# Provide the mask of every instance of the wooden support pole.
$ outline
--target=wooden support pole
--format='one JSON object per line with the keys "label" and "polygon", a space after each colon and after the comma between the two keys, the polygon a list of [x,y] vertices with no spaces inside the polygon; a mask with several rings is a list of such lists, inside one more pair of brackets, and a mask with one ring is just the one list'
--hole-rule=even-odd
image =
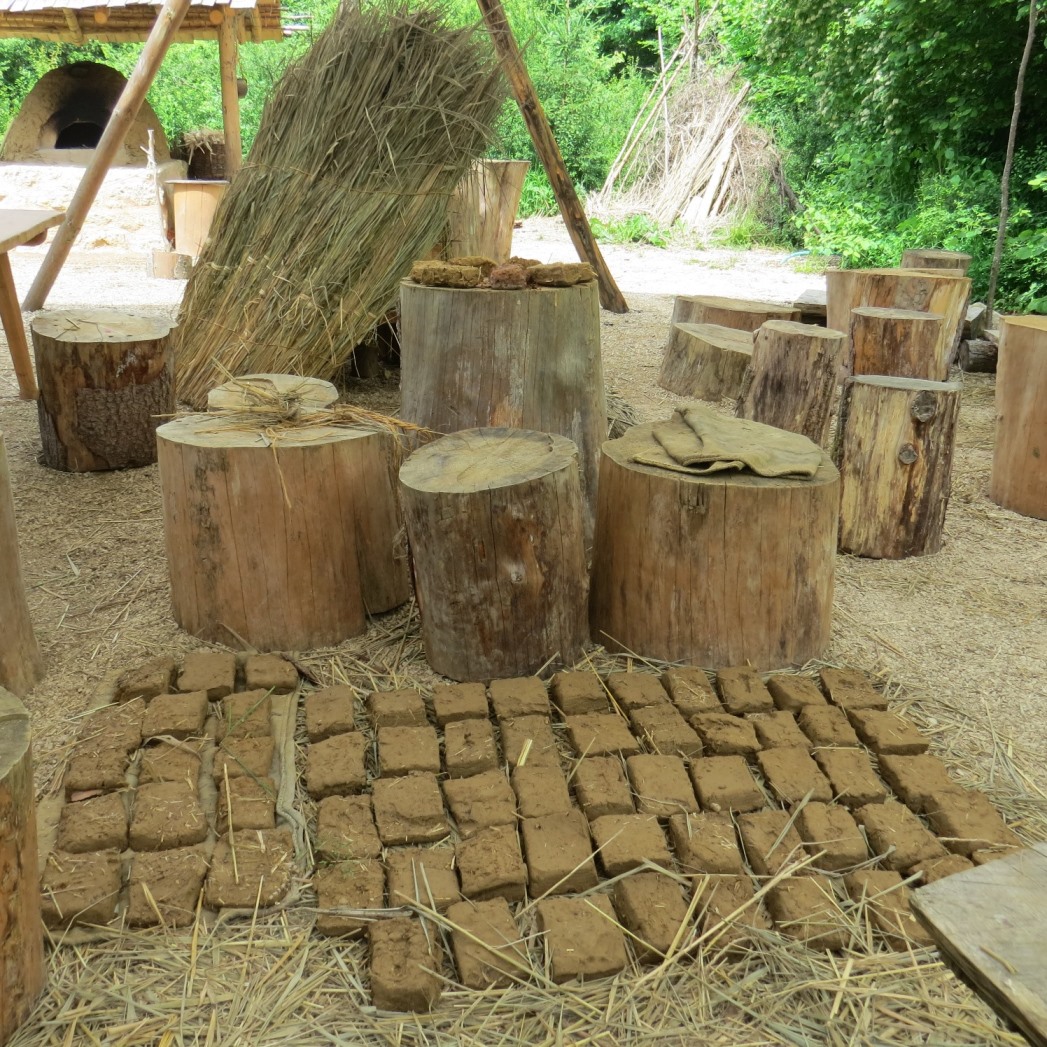
{"label": "wooden support pole", "polygon": [[238,56],[237,20],[230,7],[225,7],[218,35],[221,82],[221,96],[225,147],[226,179],[231,180],[242,167],[242,144],[239,102],[236,79]]}
{"label": "wooden support pole", "polygon": [[25,299],[23,308],[29,312],[42,308],[83,224],[114,157],[123,144],[126,134],[137,115],[156,73],[190,6],[190,0],[167,0],[160,12],[134,69],[114,109],[49,250]]}
{"label": "wooden support pole", "polygon": [[500,0],[477,0],[494,45],[539,157],[547,174],[569,233],[580,258],[592,266],[598,277],[601,306],[617,314],[628,312],[628,306],[601,254],[549,123],[538,98]]}

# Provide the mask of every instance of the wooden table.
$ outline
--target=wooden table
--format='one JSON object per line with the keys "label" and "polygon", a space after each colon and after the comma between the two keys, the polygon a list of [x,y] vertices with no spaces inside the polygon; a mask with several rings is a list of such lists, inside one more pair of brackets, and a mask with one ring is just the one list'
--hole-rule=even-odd
{"label": "wooden table", "polygon": [[46,238],[47,230],[61,223],[64,216],[61,212],[41,210],[0,209],[0,317],[7,339],[21,398],[27,400],[37,399],[37,387],[25,337],[21,311],[15,289],[12,271],[7,254],[13,247],[43,243]]}

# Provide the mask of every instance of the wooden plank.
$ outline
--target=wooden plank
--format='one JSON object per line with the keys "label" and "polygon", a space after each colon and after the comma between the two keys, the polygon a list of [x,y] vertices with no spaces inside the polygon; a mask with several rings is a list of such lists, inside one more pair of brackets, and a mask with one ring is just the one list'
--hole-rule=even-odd
{"label": "wooden plank", "polygon": [[1008,857],[945,878],[912,893],[912,909],[929,930],[941,950],[971,982],[974,988],[996,1011],[1015,1024],[1035,1047],[1047,1047],[1047,914],[1042,901],[1047,891],[1047,843],[1039,843]]}
{"label": "wooden plank", "polygon": [[797,297],[793,304],[794,308],[807,315],[815,315],[826,316],[827,310],[827,293],[825,288],[810,288]]}
{"label": "wooden plank", "polygon": [[12,209],[0,208],[0,253],[5,253],[14,247],[23,245],[37,238],[40,234],[61,223],[63,216],[61,212],[42,209]]}

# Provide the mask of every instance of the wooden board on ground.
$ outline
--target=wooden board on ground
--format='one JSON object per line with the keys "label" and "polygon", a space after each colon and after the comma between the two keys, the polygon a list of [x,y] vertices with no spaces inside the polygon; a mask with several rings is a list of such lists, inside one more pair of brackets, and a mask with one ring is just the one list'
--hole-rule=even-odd
{"label": "wooden board on ground", "polygon": [[1042,900],[1047,888],[1047,843],[1040,843],[1007,857],[943,879],[913,893],[912,908],[927,926],[942,952],[958,966],[977,990],[997,1011],[1013,1022],[1034,1045],[1047,1045],[1047,951],[1043,948],[1047,919]]}

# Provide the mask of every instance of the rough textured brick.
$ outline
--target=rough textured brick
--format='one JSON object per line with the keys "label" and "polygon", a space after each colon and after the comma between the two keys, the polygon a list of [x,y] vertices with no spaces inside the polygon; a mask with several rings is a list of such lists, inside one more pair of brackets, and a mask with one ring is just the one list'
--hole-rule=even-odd
{"label": "rough textured brick", "polygon": [[349,686],[334,686],[313,692],[305,696],[304,705],[306,728],[310,742],[317,742],[332,735],[352,732],[355,728],[356,700],[354,691]]}
{"label": "rough textured brick", "polygon": [[807,706],[821,706],[827,703],[815,680],[808,677],[788,674],[780,674],[769,677],[766,685],[777,709],[793,713],[797,713]]}
{"label": "rough textured brick", "polygon": [[382,846],[373,820],[370,795],[356,796],[332,796],[321,800],[318,809],[318,819],[315,848],[319,857],[333,861],[375,858],[381,853]]}
{"label": "rough textured brick", "polygon": [[885,710],[865,709],[858,709],[847,712],[857,734],[866,745],[878,754],[905,755],[916,755],[926,752],[929,746],[929,740],[918,731],[913,724],[900,715]]}
{"label": "rough textured brick", "polygon": [[434,686],[432,698],[435,718],[438,725],[443,728],[449,723],[462,720],[473,719],[487,720],[488,714],[488,706],[486,689],[482,683],[462,683],[449,685]]}
{"label": "rough textured brick", "polygon": [[690,772],[698,798],[703,809],[709,812],[758,810],[765,805],[766,799],[743,758],[739,756],[715,756],[691,761]]}
{"label": "rough textured brick", "polygon": [[702,755],[702,740],[672,705],[666,704],[632,709],[629,714],[634,734],[653,752],[661,755],[692,757]]}
{"label": "rough textured brick", "polygon": [[72,803],[67,803],[61,809],[58,827],[57,848],[68,853],[77,853],[111,849],[122,850],[126,848],[128,837],[128,817],[123,795],[118,793],[109,793]]}
{"label": "rough textured brick", "polygon": [[669,819],[669,831],[677,861],[682,871],[687,874],[744,874],[744,866],[734,825],[728,814],[701,813],[696,815],[675,815]]}
{"label": "rough textured brick", "polygon": [[312,882],[317,894],[317,914],[315,928],[318,933],[330,936],[356,937],[365,932],[371,920],[336,911],[340,909],[368,910],[385,908],[384,869],[379,861],[370,859],[359,861],[349,861],[319,866]]}
{"label": "rough textured brick", "polygon": [[385,846],[434,842],[449,836],[450,829],[445,816],[440,788],[434,775],[423,773],[400,778],[386,778],[374,780],[372,790],[372,805],[379,836]]}
{"label": "rough textured brick", "polygon": [[814,754],[814,759],[831,784],[834,796],[839,803],[849,807],[863,806],[868,803],[882,802],[888,797],[887,789],[876,773],[868,756],[863,750],[850,748],[836,749],[817,749]]}
{"label": "rough textured brick", "polygon": [[775,711],[768,713],[749,714],[746,719],[752,724],[761,748],[768,749],[787,747],[808,748],[810,743],[808,739],[799,728],[792,713],[784,711]]}
{"label": "rough textured brick", "polygon": [[610,711],[608,696],[603,682],[595,672],[558,672],[552,677],[551,686],[553,701],[563,716],[595,713],[605,713]]}
{"label": "rough textured brick", "polygon": [[548,893],[563,894],[589,890],[597,885],[598,878],[593,859],[587,822],[581,812],[571,811],[537,818],[524,818],[521,822],[521,831],[528,872],[530,895],[539,897]]}
{"label": "rough textured brick", "polygon": [[694,892],[699,896],[695,911],[699,926],[703,934],[710,935],[707,947],[729,950],[752,940],[752,932],[770,929],[771,922],[761,902],[754,901],[755,891],[751,877],[747,874],[695,877]]}
{"label": "rough textured brick", "polygon": [[517,819],[516,800],[512,787],[502,770],[494,770],[464,779],[446,780],[442,784],[445,799],[455,821],[460,835],[467,837],[482,829],[498,825],[515,825]]}
{"label": "rough textured brick", "polygon": [[865,839],[853,817],[845,808],[816,802],[809,802],[798,812],[795,824],[809,855],[816,856],[812,867],[829,872],[836,872],[853,867],[868,860],[869,854]]}
{"label": "rough textured brick", "polygon": [[285,694],[295,691],[299,682],[298,672],[294,664],[279,655],[269,654],[248,655],[245,661],[244,668],[245,690],[262,689],[274,694]]}
{"label": "rough textured brick", "polygon": [[624,935],[616,923],[616,917],[608,898],[600,894],[585,898],[548,898],[537,903],[538,926],[546,945],[549,975],[554,982],[563,983],[574,979],[585,980],[610,976],[625,968],[628,962]]}
{"label": "rough textured brick", "polygon": [[497,721],[529,716],[539,716],[547,718],[551,715],[551,707],[545,685],[539,678],[533,676],[491,681],[488,688],[491,706]]}
{"label": "rough textured brick", "polygon": [[515,826],[507,825],[482,829],[466,839],[459,840],[456,846],[456,859],[463,895],[474,900],[501,897],[508,901],[519,901],[524,898],[527,882],[527,872]]}
{"label": "rough textured brick", "polygon": [[774,705],[771,696],[758,672],[748,667],[734,667],[718,670],[716,677],[724,708],[730,713],[737,715],[773,711]]}
{"label": "rough textured brick", "polygon": [[378,752],[380,777],[401,777],[414,772],[427,772],[438,774],[441,769],[439,741],[435,729],[427,726],[396,726],[382,727],[377,730]]}
{"label": "rough textured brick", "polygon": [[520,932],[517,927],[508,904],[503,898],[484,901],[463,901],[452,905],[446,915],[451,925],[451,941],[460,982],[468,988],[479,989],[509,986],[516,980],[525,980],[529,962]]}
{"label": "rough textured brick", "polygon": [[934,944],[930,934],[914,916],[909,905],[910,891],[903,883],[901,873],[888,870],[862,869],[849,874],[844,879],[845,888],[852,901],[863,906],[872,925],[892,949],[902,951]]}
{"label": "rough textured brick", "polygon": [[418,904],[428,909],[443,911],[461,898],[454,862],[454,849],[450,845],[432,848],[414,847],[389,851],[386,856],[387,889],[390,907],[405,904]]}
{"label": "rough textured brick", "polygon": [[677,757],[641,754],[627,758],[627,769],[637,801],[637,809],[640,814],[649,814],[664,818],[677,813],[698,813],[698,804],[683,760]]}
{"label": "rough textured brick", "polygon": [[590,714],[588,715],[567,717],[565,721],[569,740],[576,753],[580,756],[592,757],[616,755],[625,756],[634,755],[640,751],[639,743],[631,733],[626,720],[616,714]]}
{"label": "rough textured brick", "polygon": [[739,833],[749,865],[758,876],[772,877],[791,865],[803,860],[806,856],[803,844],[795,825],[790,825],[790,815],[777,809],[738,815]]}
{"label": "rough textured brick", "polygon": [[306,750],[304,777],[307,790],[315,800],[331,795],[347,795],[362,791],[367,785],[366,760],[368,745],[367,740],[363,734],[354,732],[345,734],[334,735],[309,745]]}
{"label": "rough textured brick", "polygon": [[527,765],[516,767],[512,773],[512,785],[516,796],[519,813],[522,818],[531,818],[570,811],[572,807],[566,779],[559,767]]}
{"label": "rough textured brick", "polygon": [[835,951],[847,948],[850,938],[829,877],[819,875],[810,875],[786,879],[770,889],[767,896],[767,905],[777,928],[781,933],[804,943],[808,948]]}
{"label": "rough textured brick", "polygon": [[680,886],[675,880],[659,872],[647,871],[623,878],[614,885],[613,892],[614,905],[621,921],[633,935],[633,946],[639,963],[657,962],[668,953],[687,918],[688,906]]}
{"label": "rough textured brick", "polygon": [[165,927],[178,927],[191,925],[195,922],[198,899],[208,868],[207,858],[202,848],[191,847],[164,851],[135,853],[131,859],[127,916],[127,924],[132,927],[155,926],[162,922]]}
{"label": "rough textured brick", "polygon": [[90,852],[81,854],[68,854],[55,850],[48,856],[41,874],[41,909],[44,922],[48,927],[62,927],[70,924],[105,925],[114,919],[121,886],[121,854],[115,850]]}
{"label": "rough textured brick", "polygon": [[207,819],[193,787],[181,782],[143,784],[137,788],[130,827],[129,842],[133,850],[159,850],[182,847],[199,843],[206,839],[208,828]]}
{"label": "rough textured brick", "polygon": [[370,985],[374,1006],[380,1010],[393,1011],[427,1012],[433,1009],[439,1001],[442,983],[438,975],[439,960],[437,947],[427,934],[420,920],[408,917],[374,921],[368,928],[370,948]]}
{"label": "rough textured brick", "polygon": [[159,695],[151,701],[142,718],[142,735],[146,738],[165,736],[180,739],[201,735],[208,712],[208,701],[206,693],[202,690],[188,693]]}
{"label": "rough textured brick", "polygon": [[859,741],[843,710],[832,706],[808,706],[800,711],[797,718],[799,726],[810,741],[811,746],[838,747],[858,747]]}
{"label": "rough textured brick", "polygon": [[175,663],[172,657],[164,655],[152,658],[137,666],[122,672],[117,679],[114,689],[113,703],[123,703],[139,698],[149,701],[157,695],[171,692],[175,672]]}
{"label": "rough textured brick", "polygon": [[184,657],[181,670],[178,675],[178,690],[184,692],[206,691],[209,701],[215,701],[233,692],[236,678],[236,659],[233,653],[220,651],[201,650],[191,652]]}
{"label": "rough textured brick", "polygon": [[785,804],[796,804],[806,797],[813,801],[830,802],[833,796],[830,784],[806,750],[797,748],[762,750],[757,757],[761,771],[771,790]]}
{"label": "rough textured brick", "polygon": [[821,681],[833,704],[845,709],[872,708],[885,709],[887,704],[884,696],[876,690],[870,678],[860,670],[848,669],[838,669],[826,667],[820,670]]}
{"label": "rough textured brick", "polygon": [[928,807],[937,804],[939,796],[956,791],[962,791],[962,787],[950,777],[944,763],[936,757],[926,754],[908,756],[881,754],[877,760],[881,775],[898,797],[915,813],[925,813]]}
{"label": "rough textured brick", "polygon": [[608,815],[590,822],[590,830],[600,864],[607,876],[614,877],[638,867],[648,862],[671,869],[672,861],[663,832],[656,817],[637,814],[633,815]]}
{"label": "rough textured brick", "polygon": [[935,803],[927,808],[926,815],[931,827],[950,851],[967,856],[988,848],[1021,846],[1021,840],[1008,827],[1000,814],[984,795],[974,790],[958,791],[939,795]]}
{"label": "rough textured brick", "polygon": [[855,814],[857,821],[865,828],[870,847],[888,869],[903,870],[926,860],[942,856],[946,853],[945,847],[920,821],[909,809],[896,802],[889,800],[880,804],[870,804],[858,809]]}
{"label": "rough textured brick", "polygon": [[704,712],[722,712],[723,708],[706,673],[702,669],[691,667],[681,667],[666,671],[661,678],[662,685],[667,691],[674,706],[687,719]]}
{"label": "rough textured brick", "polygon": [[549,720],[540,716],[522,716],[512,719],[504,719],[499,722],[504,758],[510,767],[516,767],[522,760],[533,766],[542,765],[559,767],[560,760],[555,738]]}
{"label": "rough textured brick", "polygon": [[611,814],[631,814],[636,811],[629,784],[624,774],[621,762],[617,757],[588,757],[578,761],[571,781],[580,804],[589,821]]}
{"label": "rough textured brick", "polygon": [[707,755],[750,755],[756,752],[759,747],[753,725],[745,720],[727,713],[704,713],[693,718],[691,724],[700,735]]}
{"label": "rough textured brick", "polygon": [[377,691],[370,693],[367,699],[368,716],[372,726],[376,730],[392,727],[427,727],[428,723],[424,701],[420,693],[412,687],[387,691]]}
{"label": "rough textured brick", "polygon": [[620,709],[626,713],[634,709],[657,705],[669,704],[668,696],[657,677],[646,673],[619,672],[609,674],[606,678],[606,683]]}
{"label": "rough textured brick", "polygon": [[276,783],[271,778],[256,778],[241,776],[220,782],[216,826],[219,836],[232,829],[271,829],[275,827],[275,808],[277,793]]}
{"label": "rough textured brick", "polygon": [[447,774],[451,778],[466,777],[494,769],[498,766],[498,751],[493,728],[489,721],[465,719],[451,722],[444,727],[444,761]]}
{"label": "rough textured brick", "polygon": [[[220,703],[220,715],[216,737],[220,739],[228,736],[249,737],[269,736],[272,732],[270,720],[271,704],[269,691],[257,689],[256,690],[234,693],[223,698]],[[184,698],[189,696],[177,696]]]}
{"label": "rough textured brick", "polygon": [[249,910],[271,906],[283,899],[294,880],[294,844],[290,829],[279,828],[267,831],[244,830],[223,836],[216,843],[204,888],[204,905],[210,908],[232,908]]}

